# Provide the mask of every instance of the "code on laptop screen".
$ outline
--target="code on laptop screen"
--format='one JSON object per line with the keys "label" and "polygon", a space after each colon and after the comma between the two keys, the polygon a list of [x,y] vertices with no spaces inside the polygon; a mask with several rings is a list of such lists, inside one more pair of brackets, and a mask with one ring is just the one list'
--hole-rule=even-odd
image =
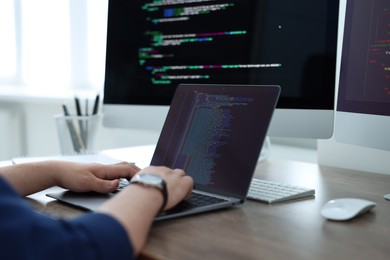
{"label": "code on laptop screen", "polygon": [[152,165],[163,165],[173,168],[180,168],[185,170],[187,174],[193,177],[196,186],[205,190],[217,190],[224,195],[240,194],[247,189],[253,174],[275,105],[279,88],[252,86],[246,86],[224,87],[220,85],[216,86],[183,85],[178,88],[172,103],[152,161]]}

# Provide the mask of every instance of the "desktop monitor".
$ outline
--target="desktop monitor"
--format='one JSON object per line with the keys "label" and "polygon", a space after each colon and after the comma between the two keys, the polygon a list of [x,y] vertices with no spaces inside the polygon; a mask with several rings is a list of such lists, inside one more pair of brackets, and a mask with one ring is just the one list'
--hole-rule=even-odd
{"label": "desktop monitor", "polygon": [[344,34],[337,105],[335,120],[335,139],[340,142],[390,151],[390,2],[386,0],[348,0],[346,8]]}
{"label": "desktop monitor", "polygon": [[281,95],[268,132],[269,136],[313,138],[329,138],[333,134],[337,39],[339,7],[339,0],[223,0],[142,1],[134,0],[109,0],[106,63],[106,70],[103,102],[104,126],[111,127],[142,128],[160,130],[162,126],[175,89],[181,83],[202,84],[239,84],[280,85]]}

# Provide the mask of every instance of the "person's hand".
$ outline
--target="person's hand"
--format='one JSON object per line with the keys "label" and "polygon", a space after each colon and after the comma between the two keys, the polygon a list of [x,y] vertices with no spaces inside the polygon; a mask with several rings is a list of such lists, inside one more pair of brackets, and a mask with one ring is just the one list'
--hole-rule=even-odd
{"label": "person's hand", "polygon": [[166,182],[168,195],[168,200],[164,210],[169,209],[173,207],[181,201],[189,196],[192,190],[193,184],[193,179],[189,176],[185,175],[184,171],[180,169],[172,169],[165,167],[150,166],[143,169],[136,174],[148,173],[161,176],[164,180]]}
{"label": "person's hand", "polygon": [[136,165],[124,162],[112,165],[93,164],[70,163],[66,162],[58,166],[59,173],[57,175],[57,185],[64,188],[77,192],[95,191],[101,193],[106,193],[114,191],[119,186],[119,178],[125,178],[129,179],[140,170]]}
{"label": "person's hand", "polygon": [[[140,252],[144,245],[152,223],[160,208],[163,202],[163,197],[160,191],[155,188],[136,184],[131,184],[99,207],[98,211],[112,216],[118,220],[124,227],[133,246],[136,253]],[[145,173],[157,175],[162,177],[166,183],[168,196],[167,203],[164,210],[167,210],[173,207],[188,196],[192,190],[193,184],[193,180],[190,176],[186,176],[183,170],[169,168],[161,166],[149,166],[138,172],[140,174]]]}

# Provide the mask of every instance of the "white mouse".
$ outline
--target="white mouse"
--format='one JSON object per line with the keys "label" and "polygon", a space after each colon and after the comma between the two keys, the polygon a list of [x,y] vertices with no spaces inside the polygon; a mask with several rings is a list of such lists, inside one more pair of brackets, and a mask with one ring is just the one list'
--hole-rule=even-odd
{"label": "white mouse", "polygon": [[376,206],[374,202],[362,199],[350,198],[339,198],[341,199],[336,199],[328,201],[322,208],[321,213],[322,216],[330,220],[343,221],[349,220],[370,210]]}

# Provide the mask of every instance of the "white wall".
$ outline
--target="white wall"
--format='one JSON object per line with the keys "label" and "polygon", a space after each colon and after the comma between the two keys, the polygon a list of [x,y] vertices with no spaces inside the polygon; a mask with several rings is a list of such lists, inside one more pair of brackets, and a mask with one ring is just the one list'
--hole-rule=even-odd
{"label": "white wall", "polygon": [[[53,116],[62,112],[61,105],[64,101],[70,104],[73,100],[60,98],[21,97],[5,96],[0,94],[0,160],[6,160],[14,157],[29,156],[40,156],[51,155],[60,153],[59,142],[54,120]],[[144,130],[120,129],[116,129],[106,128],[101,125],[98,131],[98,150],[140,145],[155,144],[159,136],[158,132]]]}
{"label": "white wall", "polygon": [[0,160],[19,153],[23,148],[24,141],[22,128],[22,114],[18,106],[6,103],[0,103]]}
{"label": "white wall", "polygon": [[352,145],[344,144],[337,142],[333,139],[328,140],[324,140],[318,141],[318,160],[319,164],[324,165],[355,170],[360,171],[372,172],[377,173],[390,174],[390,152],[357,146]]}

